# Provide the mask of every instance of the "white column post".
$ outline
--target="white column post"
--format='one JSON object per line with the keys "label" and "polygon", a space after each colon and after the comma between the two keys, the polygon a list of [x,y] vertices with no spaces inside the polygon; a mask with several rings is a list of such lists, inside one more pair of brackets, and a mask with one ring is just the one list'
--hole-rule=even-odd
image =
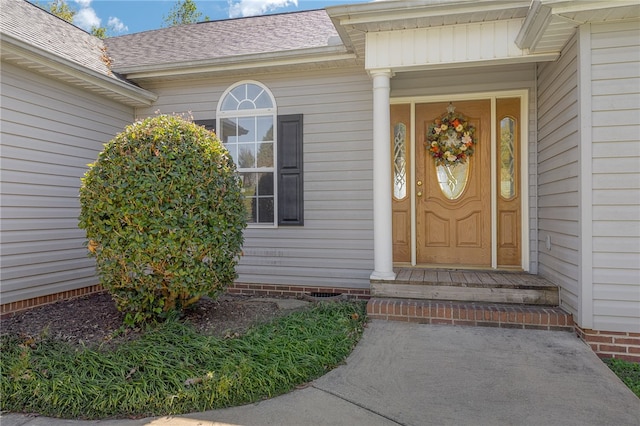
{"label": "white column post", "polygon": [[391,69],[370,71],[373,81],[373,194],[374,246],[374,270],[369,279],[382,280],[392,280],[396,278],[393,269],[392,240],[392,204],[391,197],[392,189],[390,136],[390,79],[392,75]]}

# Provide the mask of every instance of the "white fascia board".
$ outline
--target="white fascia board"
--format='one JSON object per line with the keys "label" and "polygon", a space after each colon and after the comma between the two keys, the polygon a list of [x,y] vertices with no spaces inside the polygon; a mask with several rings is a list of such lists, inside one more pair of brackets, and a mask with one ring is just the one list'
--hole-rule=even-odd
{"label": "white fascia board", "polygon": [[629,0],[587,1],[547,0],[539,0],[545,5],[551,7],[554,14],[572,13],[577,12],[625,7],[638,5],[638,0]]}
{"label": "white fascia board", "polygon": [[355,60],[357,55],[345,51],[344,46],[334,46],[261,54],[240,55],[201,61],[193,61],[123,68],[116,71],[132,80],[147,78],[175,76],[224,71],[243,70],[257,68],[266,68],[334,61]]}
{"label": "white fascia board", "polygon": [[326,7],[326,10],[330,17],[338,19],[341,25],[352,25],[418,18],[438,17],[456,14],[471,14],[481,12],[519,8],[523,7],[523,1],[485,0],[461,0],[454,2],[432,1],[425,4],[425,1],[381,1],[343,6]]}
{"label": "white fascia board", "polygon": [[157,95],[134,85],[100,73],[63,58],[50,52],[27,43],[3,32],[0,39],[0,51],[3,56],[12,54],[39,65],[85,83],[90,87],[103,90],[125,98],[136,104],[149,106],[158,99]]}

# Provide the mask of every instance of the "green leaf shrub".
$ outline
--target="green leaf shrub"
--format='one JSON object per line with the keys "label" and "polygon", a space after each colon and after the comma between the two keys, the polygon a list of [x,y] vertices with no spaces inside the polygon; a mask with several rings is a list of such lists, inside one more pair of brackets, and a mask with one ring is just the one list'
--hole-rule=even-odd
{"label": "green leaf shrub", "polygon": [[183,309],[205,295],[216,297],[236,276],[235,269],[243,242],[243,231],[246,226],[246,214],[234,163],[230,156],[215,134],[181,117],[162,115],[133,123],[108,143],[82,179],[80,191],[81,212],[78,225],[87,232],[89,254],[95,257],[102,285],[111,293],[119,309],[126,313],[125,321],[129,324],[164,318]]}

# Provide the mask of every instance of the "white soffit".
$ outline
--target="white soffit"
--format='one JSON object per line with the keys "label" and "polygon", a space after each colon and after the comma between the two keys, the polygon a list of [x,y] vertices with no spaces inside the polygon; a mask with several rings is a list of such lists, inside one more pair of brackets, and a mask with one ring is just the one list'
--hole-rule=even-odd
{"label": "white soffit", "polygon": [[517,46],[532,53],[559,52],[574,33],[578,26],[587,23],[593,23],[616,22],[630,20],[638,20],[640,16],[640,4],[637,0],[593,1],[575,0],[571,1],[563,0],[534,0],[519,35],[516,39]]}

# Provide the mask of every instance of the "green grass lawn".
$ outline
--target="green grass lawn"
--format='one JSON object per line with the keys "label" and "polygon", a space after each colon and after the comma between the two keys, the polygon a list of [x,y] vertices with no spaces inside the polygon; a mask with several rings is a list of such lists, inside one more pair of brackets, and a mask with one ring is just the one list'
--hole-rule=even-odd
{"label": "green grass lawn", "polygon": [[640,398],[640,363],[636,363],[622,360],[609,358],[603,360],[616,375]]}
{"label": "green grass lawn", "polygon": [[289,392],[296,386],[317,378],[341,363],[353,349],[361,336],[366,318],[365,303],[323,303],[305,311],[296,312],[267,324],[254,327],[238,338],[224,339],[198,334],[191,326],[175,321],[168,321],[146,332],[140,339],[125,343],[113,349],[79,349],[63,342],[46,340],[36,342],[5,336],[0,342],[0,392],[0,411],[35,413],[46,416],[81,419],[97,419],[111,417],[139,417],[185,413],[245,404]]}

